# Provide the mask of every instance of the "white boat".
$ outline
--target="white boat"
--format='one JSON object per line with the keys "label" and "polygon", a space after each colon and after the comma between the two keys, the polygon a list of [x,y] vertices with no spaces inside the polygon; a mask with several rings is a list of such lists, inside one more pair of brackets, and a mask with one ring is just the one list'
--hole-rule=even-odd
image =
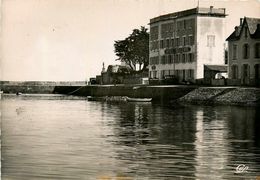
{"label": "white boat", "polygon": [[126,97],[126,100],[129,102],[151,102],[152,100],[152,98],[132,98]]}

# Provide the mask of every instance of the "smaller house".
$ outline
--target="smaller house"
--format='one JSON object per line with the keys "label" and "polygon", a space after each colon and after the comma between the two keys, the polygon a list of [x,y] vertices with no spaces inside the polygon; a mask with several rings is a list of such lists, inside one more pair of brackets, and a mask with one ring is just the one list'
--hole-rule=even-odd
{"label": "smaller house", "polygon": [[236,26],[232,34],[226,39],[228,42],[228,49],[229,53],[228,58],[228,74],[229,78],[228,83],[230,85],[260,85],[260,18],[253,18],[245,17],[240,19],[240,25]]}
{"label": "smaller house", "polygon": [[126,67],[127,66],[117,65],[109,65],[107,69],[107,71],[102,70],[101,75],[101,84],[118,84],[123,83],[124,76],[130,74],[130,68]]}

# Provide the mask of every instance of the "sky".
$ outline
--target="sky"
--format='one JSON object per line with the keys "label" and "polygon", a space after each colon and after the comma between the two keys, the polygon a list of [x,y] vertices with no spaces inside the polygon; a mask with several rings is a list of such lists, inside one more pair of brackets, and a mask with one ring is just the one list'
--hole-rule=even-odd
{"label": "sky", "polygon": [[[149,20],[154,17],[173,12],[194,8],[198,5],[198,0],[91,0],[1,0],[1,24],[0,28],[1,36],[0,40],[1,44],[0,77],[3,80],[16,81],[84,81],[101,73],[103,61],[106,67],[111,64],[119,64],[114,52],[114,41],[123,39],[129,35],[133,29],[143,26],[149,28]],[[243,16],[260,18],[260,0],[199,0],[199,7],[205,7],[214,6],[214,8],[226,8],[227,13],[225,30],[227,36],[231,34],[235,26],[239,24],[239,19]]]}

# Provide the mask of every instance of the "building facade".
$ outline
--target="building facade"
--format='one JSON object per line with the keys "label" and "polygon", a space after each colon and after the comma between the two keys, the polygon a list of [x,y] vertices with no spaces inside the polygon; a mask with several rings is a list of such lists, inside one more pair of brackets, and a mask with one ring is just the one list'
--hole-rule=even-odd
{"label": "building facade", "polygon": [[225,37],[224,33],[225,21],[225,9],[216,9],[212,7],[208,8],[198,8],[177,12],[156,17],[150,20],[149,61],[149,78],[152,80],[163,80],[169,77],[176,77],[180,81],[186,81],[195,82],[196,79],[202,79],[204,76],[204,65],[224,65],[224,47]]}
{"label": "building facade", "polygon": [[240,19],[240,25],[235,27],[234,32],[227,38],[229,55],[228,57],[229,65],[228,74],[229,72],[229,79],[231,79],[231,83],[233,80],[234,85],[259,85],[260,81],[260,18],[251,18],[245,17]]}

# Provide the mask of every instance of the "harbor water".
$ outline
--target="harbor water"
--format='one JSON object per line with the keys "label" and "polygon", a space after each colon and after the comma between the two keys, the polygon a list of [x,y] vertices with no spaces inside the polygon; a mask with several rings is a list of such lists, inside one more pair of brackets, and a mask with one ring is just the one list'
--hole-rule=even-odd
{"label": "harbor water", "polygon": [[1,174],[3,180],[56,179],[140,179],[260,179],[260,112],[259,107],[221,106],[167,105],[148,103],[136,103],[124,102],[120,103],[89,101],[71,96],[49,95],[2,95],[1,105],[2,119],[1,127],[2,147],[1,162],[2,170]]}

